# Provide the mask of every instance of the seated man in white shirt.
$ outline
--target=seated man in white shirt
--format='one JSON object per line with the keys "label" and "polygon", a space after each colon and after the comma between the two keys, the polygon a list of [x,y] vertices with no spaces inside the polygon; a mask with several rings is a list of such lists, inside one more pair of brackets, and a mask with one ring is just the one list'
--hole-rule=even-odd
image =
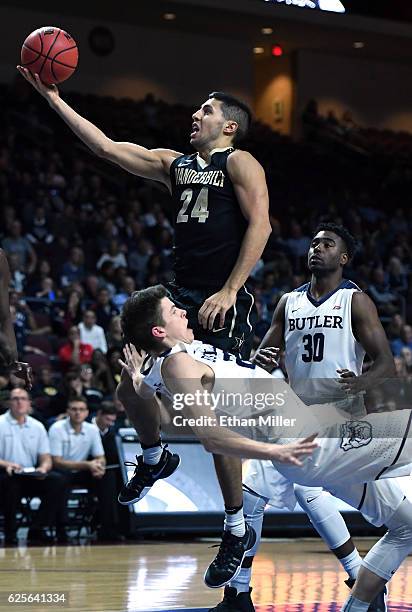
{"label": "seated man in white shirt", "polygon": [[80,338],[81,342],[91,345],[95,351],[95,349],[100,349],[105,355],[107,352],[107,345],[105,333],[102,327],[96,324],[96,313],[92,310],[86,310],[83,315],[82,322],[79,323]]}
{"label": "seated man in white shirt", "polygon": [[[53,424],[49,431],[50,447],[54,468],[60,472],[67,484],[67,490],[73,487],[84,487],[94,492],[99,500],[100,529],[98,535],[99,540],[106,541],[119,539],[117,531],[117,512],[115,476],[112,470],[105,471],[106,460],[99,430],[96,425],[85,421],[88,415],[88,407],[85,398],[79,397],[69,400],[67,410],[68,418],[64,419]],[[64,499],[64,508],[66,503]]]}
{"label": "seated man in white shirt", "polygon": [[16,514],[21,498],[27,496],[41,497],[40,509],[34,514],[33,523],[28,532],[28,540],[47,543],[54,542],[54,537],[46,533],[46,527],[56,527],[59,540],[64,536],[63,529],[57,518],[58,502],[64,495],[65,480],[57,473],[51,471],[52,467],[48,436],[45,427],[37,420],[29,416],[30,408],[30,399],[27,391],[21,388],[14,388],[10,395],[10,409],[0,417],[0,478],[3,495],[5,522],[5,539],[7,544],[13,545],[17,543],[16,534],[17,529]]}

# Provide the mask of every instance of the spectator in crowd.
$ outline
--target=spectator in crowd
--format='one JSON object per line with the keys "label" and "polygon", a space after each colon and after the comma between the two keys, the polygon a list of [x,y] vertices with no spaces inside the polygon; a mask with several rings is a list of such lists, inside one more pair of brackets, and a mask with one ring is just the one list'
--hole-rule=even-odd
{"label": "spectator in crowd", "polygon": [[35,295],[35,293],[41,290],[42,282],[45,278],[53,277],[51,265],[47,259],[39,259],[37,263],[36,268],[33,274],[29,277],[27,287],[27,291],[28,295]]}
{"label": "spectator in crowd", "polygon": [[55,287],[54,281],[51,277],[47,277],[43,279],[42,278],[40,288],[35,294],[35,298],[41,298],[49,303],[54,303],[59,296],[59,291]]}
{"label": "spectator in crowd", "polygon": [[132,276],[126,275],[122,281],[119,292],[114,295],[113,299],[113,303],[116,308],[121,309],[125,302],[136,289],[136,285],[134,280]]}
{"label": "spectator in crowd", "polygon": [[[67,411],[69,417],[52,425],[49,431],[50,445],[54,468],[60,471],[66,483],[66,492],[71,487],[86,487],[97,495],[99,502],[99,511],[100,527],[98,533],[98,540],[103,541],[118,540],[117,522],[116,491],[115,475],[112,470],[105,470],[106,462],[101,437],[97,425],[86,422],[88,414],[87,401],[82,397],[70,399]],[[64,509],[66,505],[66,500],[61,500]]]}
{"label": "spectator in crowd", "polygon": [[120,315],[116,315],[111,319],[108,330],[107,337],[108,348],[113,348],[122,349],[123,345],[123,337],[121,325],[121,319]]}
{"label": "spectator in crowd", "polygon": [[96,315],[96,320],[97,324],[101,326],[104,330],[108,329],[111,319],[115,316],[119,314],[119,310],[113,303],[111,299],[109,291],[103,287],[98,292],[96,304],[94,305],[93,309]]}
{"label": "spectator in crowd", "polygon": [[112,262],[107,260],[102,263],[100,270],[99,281],[99,286],[106,289],[108,292],[111,299],[116,293],[115,280],[115,268]]}
{"label": "spectator in crowd", "polygon": [[45,355],[44,351],[34,346],[28,345],[28,334],[39,334],[50,332],[50,327],[38,328],[32,313],[24,299],[14,298],[11,293],[10,298],[10,312],[15,334],[18,354],[20,359],[23,360],[26,353],[32,353],[41,355]]}
{"label": "spectator in crowd", "polygon": [[10,288],[19,293],[21,293],[24,291],[27,279],[26,275],[20,262],[20,258],[18,253],[12,253],[8,255],[8,259],[10,270]]}
{"label": "spectator in crowd", "polygon": [[115,269],[122,267],[127,268],[127,263],[126,258],[124,254],[120,249],[119,242],[115,239],[110,240],[108,251],[101,256],[98,261],[96,266],[99,271],[105,261],[110,261],[113,265]]}
{"label": "spectator in crowd", "polygon": [[290,233],[291,237],[286,240],[286,245],[290,252],[293,259],[294,267],[295,271],[300,271],[305,268],[306,264],[307,254],[310,244],[310,236],[304,235],[301,224],[296,221],[292,221],[290,229]]}
{"label": "spectator in crowd", "polygon": [[82,385],[81,392],[77,395],[83,395],[87,401],[89,410],[93,413],[97,411],[104,397],[102,390],[100,389],[92,368],[91,364],[82,364],[80,368],[80,378]]}
{"label": "spectator in crowd", "polygon": [[119,458],[115,439],[117,412],[115,404],[110,401],[103,401],[97,411],[95,417],[93,417],[92,421],[98,428],[100,433],[105,455],[107,465],[116,465],[120,467],[119,462]]}
{"label": "spectator in crowd", "polygon": [[52,243],[54,239],[48,220],[44,206],[37,206],[28,228],[27,238],[37,252],[41,252],[46,253],[48,248]]}
{"label": "spectator in crowd", "polygon": [[368,292],[377,307],[380,318],[384,321],[388,321],[399,309],[399,301],[398,297],[390,288],[385,276],[385,272],[383,268],[378,268],[373,271],[372,278],[372,282],[368,288]]}
{"label": "spectator in crowd", "polygon": [[119,362],[119,359],[122,359],[122,352],[117,348],[111,348],[107,353],[107,360],[109,364],[110,371],[114,386],[116,386],[120,383],[120,379],[122,368]]}
{"label": "spectator in crowd", "polygon": [[5,539],[7,544],[17,544],[17,527],[16,516],[20,501],[23,496],[38,496],[41,500],[40,508],[35,515],[28,533],[28,540],[32,542],[50,543],[55,539],[46,531],[46,527],[56,527],[58,538],[64,539],[63,525],[58,509],[58,502],[64,495],[65,482],[52,468],[48,436],[44,426],[38,421],[30,416],[30,399],[27,391],[21,388],[14,388],[10,394],[10,409],[0,417],[0,486],[4,493],[3,498],[5,522]]}
{"label": "spectator in crowd", "polygon": [[95,349],[100,349],[105,355],[107,351],[107,344],[104,330],[101,326],[96,324],[96,315],[95,311],[89,309],[84,312],[82,321],[79,325],[80,337],[82,343],[89,344]]}
{"label": "spectator in crowd", "polygon": [[50,402],[43,408],[42,415],[46,419],[49,426],[57,420],[64,419],[67,415],[67,408],[69,400],[82,394],[83,390],[83,384],[80,373],[80,367],[72,367],[64,376],[57,387],[57,392],[50,398]]}
{"label": "spectator in crowd", "polygon": [[394,340],[400,338],[402,328],[405,324],[403,317],[399,313],[395,313],[392,317],[386,330],[387,335],[389,340]]}
{"label": "spectator in crowd", "polygon": [[71,247],[69,259],[62,265],[60,283],[63,288],[68,286],[77,281],[81,281],[85,278],[84,257],[84,252],[79,246]]}
{"label": "spectator in crowd", "polygon": [[94,372],[94,379],[98,388],[102,391],[105,396],[113,394],[115,390],[115,382],[106,356],[98,349],[96,349],[93,354],[92,360],[91,364]]}
{"label": "spectator in crowd", "polygon": [[396,357],[400,356],[403,349],[406,348],[412,351],[412,326],[408,325],[404,325],[401,330],[400,334],[400,338],[397,338],[391,341],[390,346],[391,344],[391,349],[393,353]]}
{"label": "spectator in crowd", "polygon": [[19,259],[19,266],[21,270],[28,274],[32,274],[35,269],[37,261],[37,257],[35,252],[28,239],[22,236],[22,223],[18,220],[14,220],[11,225],[10,230],[10,234],[4,238],[2,246],[8,255],[10,255],[14,253],[18,255]]}
{"label": "spectator in crowd", "polygon": [[408,286],[407,276],[404,269],[403,265],[398,257],[394,256],[390,258],[388,268],[388,282],[390,290],[404,297],[406,297]]}
{"label": "spectator in crowd", "polygon": [[59,358],[63,369],[67,369],[72,366],[79,366],[84,363],[90,363],[93,353],[93,347],[89,344],[83,343],[81,342],[79,329],[75,324],[69,329],[68,336],[68,340],[58,351]]}
{"label": "spectator in crowd", "polygon": [[135,276],[138,287],[142,287],[145,279],[147,264],[153,252],[151,244],[147,239],[141,238],[136,244],[134,249],[129,253],[128,258],[129,268]]}

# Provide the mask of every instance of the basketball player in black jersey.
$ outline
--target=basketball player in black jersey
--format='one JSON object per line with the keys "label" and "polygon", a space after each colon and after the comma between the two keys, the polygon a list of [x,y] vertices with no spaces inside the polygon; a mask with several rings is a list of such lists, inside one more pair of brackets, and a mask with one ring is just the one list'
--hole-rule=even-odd
{"label": "basketball player in black jersey", "polygon": [[[196,152],[190,156],[166,149],[149,150],[136,144],[113,141],[94,125],[82,117],[60,98],[57,86],[45,86],[38,77],[19,65],[18,70],[35,88],[81,140],[97,155],[117,164],[133,174],[162,182],[171,191],[174,207],[175,251],[175,280],[170,288],[172,301],[185,310],[196,338],[228,351],[239,352],[247,358],[250,352],[254,317],[254,300],[244,283],[261,255],[271,231],[268,213],[268,194],[263,168],[249,153],[233,148],[249,129],[251,115],[247,105],[223,92],[213,92],[193,115],[190,142]],[[119,397],[128,408],[128,416],[138,432],[144,455],[139,458],[133,478],[122,490],[119,496],[120,503],[129,504],[138,501],[147,491],[154,478],[167,477],[177,468],[180,458],[162,447],[160,437],[160,412],[156,400],[138,401],[125,376],[118,389]],[[242,507],[241,462],[237,458],[214,455],[214,461],[225,504],[225,530],[221,552],[240,547],[239,554],[243,554],[244,547],[250,548],[253,534],[245,525]],[[209,586],[219,586],[228,582],[226,570],[215,564],[212,569],[213,577],[205,578]],[[220,554],[217,559],[227,559],[227,554]]]}

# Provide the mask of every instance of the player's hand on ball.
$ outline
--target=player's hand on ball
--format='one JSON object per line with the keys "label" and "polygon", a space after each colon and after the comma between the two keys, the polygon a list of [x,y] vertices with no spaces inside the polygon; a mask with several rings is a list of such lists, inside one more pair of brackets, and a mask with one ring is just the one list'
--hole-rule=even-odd
{"label": "player's hand on ball", "polygon": [[274,368],[278,367],[278,358],[280,349],[276,347],[265,347],[267,348],[258,349],[251,359],[251,362],[256,364],[264,369],[270,373]]}
{"label": "player's hand on ball", "polygon": [[273,456],[269,459],[285,464],[300,466],[303,466],[302,458],[311,455],[318,446],[318,444],[314,441],[318,434],[316,433],[308,437],[299,441],[283,445],[275,445]]}
{"label": "player's hand on ball", "polygon": [[59,93],[58,89],[56,85],[47,85],[42,82],[38,74],[32,74],[29,69],[18,65],[17,69],[22,76],[45,98],[50,102],[51,101],[59,97]]}
{"label": "player's hand on ball", "polygon": [[223,328],[225,323],[225,316],[227,312],[236,303],[237,291],[224,288],[222,289],[205,300],[198,313],[198,320],[200,325],[205,329],[213,329],[216,318],[218,328]]}

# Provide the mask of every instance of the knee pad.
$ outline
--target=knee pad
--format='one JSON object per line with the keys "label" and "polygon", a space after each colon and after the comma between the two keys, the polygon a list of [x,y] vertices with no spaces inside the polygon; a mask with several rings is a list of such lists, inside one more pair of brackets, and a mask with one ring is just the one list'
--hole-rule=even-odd
{"label": "knee pad", "polygon": [[337,508],[336,502],[332,496],[321,488],[316,487],[308,487],[294,484],[295,495],[299,504],[308,516],[313,526],[331,550],[338,548],[346,542],[350,538],[350,534],[342,517]]}
{"label": "knee pad", "polygon": [[412,503],[405,498],[389,521],[387,521],[388,531],[372,548],[361,563],[368,569],[388,582],[404,560],[412,551]]}

